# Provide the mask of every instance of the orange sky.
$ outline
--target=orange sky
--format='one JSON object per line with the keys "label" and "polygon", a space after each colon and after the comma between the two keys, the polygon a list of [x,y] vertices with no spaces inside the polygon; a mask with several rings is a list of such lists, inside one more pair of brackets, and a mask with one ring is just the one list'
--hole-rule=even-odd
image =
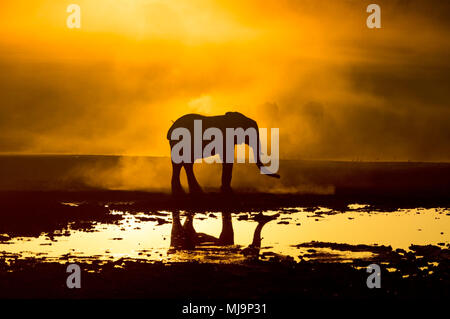
{"label": "orange sky", "polygon": [[[85,1],[5,0],[0,5],[0,152],[33,153],[125,154],[167,156],[169,151],[165,135],[173,120],[186,113],[195,112],[214,115],[230,111],[239,111],[256,120],[261,127],[280,127],[280,150],[282,158],[362,159],[367,160],[421,160],[448,161],[450,157],[448,142],[450,137],[449,82],[449,23],[445,14],[450,7],[446,1],[393,0],[376,2],[382,7],[382,30],[370,30],[365,26],[366,6],[372,1],[277,0],[261,1],[149,0]],[[66,5],[76,2],[81,8],[81,30],[66,28]]]}

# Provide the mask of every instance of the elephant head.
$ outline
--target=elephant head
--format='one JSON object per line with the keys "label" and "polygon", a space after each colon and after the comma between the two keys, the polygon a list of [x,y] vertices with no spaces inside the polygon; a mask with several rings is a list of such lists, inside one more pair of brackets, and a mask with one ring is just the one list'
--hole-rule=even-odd
{"label": "elephant head", "polygon": [[261,151],[261,143],[259,133],[259,129],[257,123],[253,120],[245,116],[241,113],[237,112],[227,112],[225,116],[227,120],[227,127],[235,128],[242,128],[244,131],[248,129],[254,129],[256,132],[256,143],[252,143],[252,142],[247,134],[244,141],[239,141],[235,138],[235,144],[241,144],[242,142],[252,147],[254,156],[255,162],[258,168],[264,174],[270,177],[280,178],[280,175],[273,173],[269,172],[263,163],[261,159],[261,155],[263,155]]}

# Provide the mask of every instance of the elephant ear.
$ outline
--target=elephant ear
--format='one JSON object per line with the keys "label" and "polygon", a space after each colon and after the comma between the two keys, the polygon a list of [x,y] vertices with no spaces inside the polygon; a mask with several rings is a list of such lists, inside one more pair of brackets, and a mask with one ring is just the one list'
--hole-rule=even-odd
{"label": "elephant ear", "polygon": [[238,114],[240,113],[236,112],[228,112],[224,115],[227,117],[228,121],[232,121],[234,122],[238,121]]}
{"label": "elephant ear", "polygon": [[232,117],[236,119],[244,119],[248,118],[241,113],[239,112],[226,112],[226,114],[224,115]]}
{"label": "elephant ear", "polygon": [[256,122],[247,117],[241,113],[239,112],[226,112],[225,116],[227,117],[230,122],[229,124],[235,125],[234,126],[234,127],[238,127],[247,128],[252,125],[248,123],[255,123],[255,127],[256,126]]}

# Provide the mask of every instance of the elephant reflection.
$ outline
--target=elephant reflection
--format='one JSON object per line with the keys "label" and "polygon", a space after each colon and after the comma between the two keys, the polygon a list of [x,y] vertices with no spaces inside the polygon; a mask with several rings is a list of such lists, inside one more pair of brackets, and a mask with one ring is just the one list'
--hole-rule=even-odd
{"label": "elephant reflection", "polygon": [[[189,250],[194,248],[199,245],[210,244],[218,246],[234,245],[234,235],[231,212],[222,212],[222,230],[220,235],[218,238],[204,233],[197,233],[193,226],[194,213],[188,213],[183,226],[181,223],[179,211],[172,212],[172,225],[171,240],[170,247],[176,250]],[[258,223],[255,229],[252,243],[246,248],[242,250],[242,253],[247,256],[258,256],[261,246],[261,232],[263,227],[269,222],[279,217],[279,214],[268,216],[260,213],[253,219]]]}
{"label": "elephant reflection", "polygon": [[[232,140],[231,145],[246,144],[252,147],[257,167],[267,176],[279,178],[279,174],[270,173],[261,161],[261,146],[258,125],[255,121],[238,112],[228,112],[224,115],[216,116],[204,116],[196,114],[188,114],[183,116],[176,120],[170,128],[167,134],[167,138],[170,144],[172,157],[172,178],[171,183],[172,193],[177,194],[184,193],[183,189],[180,182],[180,176],[181,168],[185,168],[190,192],[196,193],[203,192],[195,177],[193,167],[195,160],[203,158],[205,147],[210,147],[211,140],[206,141],[202,138],[208,129],[216,129],[222,137],[217,137],[213,132],[211,137],[214,136],[214,141],[219,138],[222,146],[220,150],[216,153],[216,148],[211,149],[211,155],[219,155],[222,165],[221,192],[231,192],[231,185],[233,162],[228,159],[234,157],[234,146],[233,149],[233,154],[227,154],[226,140],[227,132],[227,128],[232,129],[237,129],[241,128],[246,131],[251,131],[255,132],[253,141],[250,134],[240,138],[236,136],[231,136]],[[189,133],[190,140],[186,142],[190,145],[188,154],[182,159],[174,159],[174,149],[179,142],[180,136],[177,135],[177,129]],[[199,130],[201,140],[197,143],[203,144],[198,146],[199,152],[195,153],[196,130]],[[195,122],[201,122],[201,128],[196,127]]]}

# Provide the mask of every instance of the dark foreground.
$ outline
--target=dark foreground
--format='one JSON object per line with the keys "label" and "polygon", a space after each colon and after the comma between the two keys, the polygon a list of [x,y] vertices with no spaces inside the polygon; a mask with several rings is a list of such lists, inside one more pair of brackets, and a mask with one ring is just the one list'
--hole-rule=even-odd
{"label": "dark foreground", "polygon": [[[431,298],[448,299],[450,295],[450,254],[449,249],[431,247],[417,247],[417,252],[404,255],[391,251],[387,260],[385,255],[381,260],[373,259],[374,263],[383,262],[381,277],[381,289],[368,289],[366,283],[367,273],[366,268],[369,263],[365,260],[355,261],[351,264],[345,264],[314,262],[295,262],[291,260],[249,261],[243,264],[151,263],[123,260],[101,264],[97,263],[79,263],[82,270],[82,287],[78,289],[68,289],[66,285],[66,265],[58,263],[41,263],[36,259],[18,260],[8,265],[0,261],[0,298],[123,298],[192,299],[243,299],[254,300],[306,298],[319,298],[332,299],[349,298],[364,299],[381,298],[386,299]],[[438,262],[437,266],[425,267],[429,262]],[[397,268],[395,272],[385,271],[390,267]]]}

